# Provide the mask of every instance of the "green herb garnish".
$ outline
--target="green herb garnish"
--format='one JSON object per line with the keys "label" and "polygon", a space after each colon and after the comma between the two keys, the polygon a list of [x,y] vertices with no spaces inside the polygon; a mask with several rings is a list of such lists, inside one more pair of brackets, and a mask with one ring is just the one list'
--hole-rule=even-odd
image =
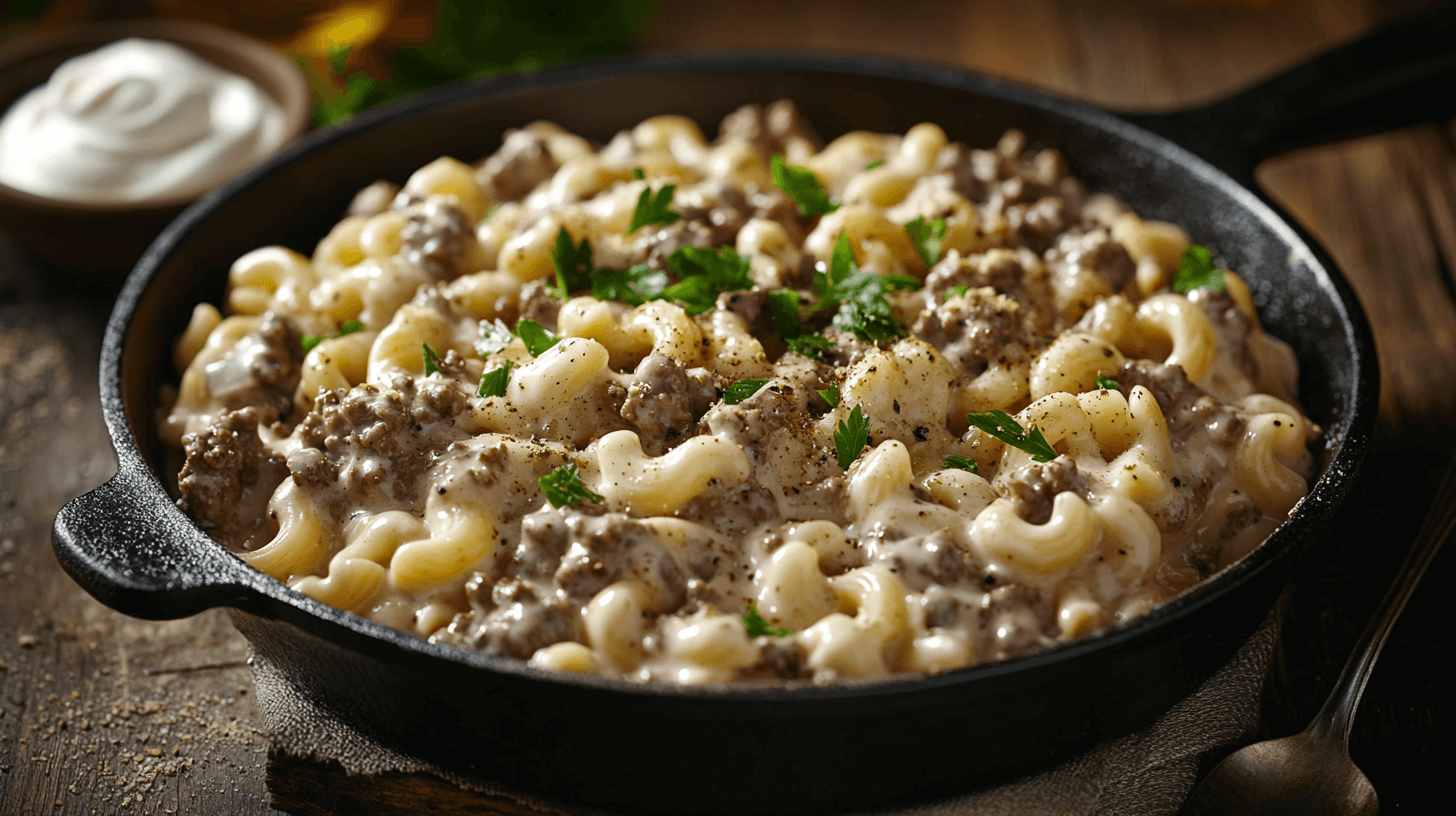
{"label": "green herb garnish", "polygon": [[944,219],[935,219],[928,222],[921,216],[903,226],[911,237],[915,249],[927,268],[933,267],[942,258],[943,242],[948,228]]}
{"label": "green herb garnish", "polygon": [[849,418],[838,423],[833,437],[840,467],[847,471],[868,443],[868,424],[862,412],[862,406],[856,405],[851,412]]}
{"label": "green herb garnish", "polygon": [[501,366],[483,374],[478,387],[477,396],[482,397],[505,397],[512,364],[510,360],[504,360]]}
{"label": "green herb garnish", "polygon": [[767,299],[774,333],[782,339],[796,336],[801,332],[799,293],[788,289],[779,289],[768,292]]}
{"label": "green herb garnish", "polygon": [[782,339],[790,350],[803,356],[822,361],[824,360],[823,351],[833,347],[833,342],[819,334],[803,332],[801,324],[801,313],[798,293],[792,290],[781,289],[768,292],[768,305],[775,334]]}
{"label": "green herb garnish", "polygon": [[632,179],[637,180],[645,180],[645,173],[641,167],[637,167],[632,170],[631,175]]}
{"label": "green herb garnish", "polygon": [[735,405],[754,395],[768,383],[769,379],[757,378],[748,378],[733,382],[724,389],[723,403],[730,405]]}
{"label": "green herb garnish", "polygon": [[809,333],[805,333],[787,339],[785,342],[788,349],[802,356],[823,362],[827,361],[823,353],[835,345],[832,341],[821,335]]}
{"label": "green herb garnish", "polygon": [[441,372],[443,366],[443,362],[441,357],[431,345],[427,343],[422,343],[422,351],[425,375],[428,376]]}
{"label": "green herb garnish", "polygon": [[650,300],[657,299],[669,285],[668,276],[663,272],[655,271],[645,264],[635,264],[623,270],[604,268],[596,270],[592,280],[592,295],[599,300],[612,300],[639,306]]}
{"label": "green herb garnish", "polygon": [[1095,389],[1120,391],[1121,387],[1119,382],[1114,379],[1098,375],[1095,379],[1094,384]]}
{"label": "green herb garnish", "polygon": [[577,466],[569,463],[558,468],[541,477],[538,481],[539,486],[552,506],[558,508],[567,505],[573,506],[587,500],[597,503],[603,502],[604,498],[585,487],[581,480]]}
{"label": "green herb garnish", "polygon": [[480,324],[480,339],[475,341],[474,346],[478,356],[485,358],[492,354],[500,352],[509,346],[516,336],[498,317],[493,323],[482,320]]}
{"label": "green herb garnish", "polygon": [[786,164],[781,154],[774,154],[771,163],[771,175],[774,185],[785,192],[793,199],[800,214],[807,217],[831,213],[838,209],[839,205],[832,203],[816,175],[810,169]]}
{"label": "green herb garnish", "polygon": [[816,389],[816,393],[820,395],[825,401],[831,409],[837,406],[839,402],[840,396],[838,387],[831,385],[828,389]]}
{"label": "green herb garnish", "polygon": [[305,355],[325,339],[336,339],[363,330],[365,327],[362,321],[356,319],[346,321],[340,325],[340,330],[332,334],[319,336],[304,334],[299,337]]}
{"label": "green herb garnish", "polygon": [[667,264],[679,277],[679,282],[663,289],[659,294],[660,298],[679,302],[691,316],[711,310],[715,306],[718,295],[725,292],[751,289],[755,283],[749,275],[750,259],[739,255],[731,246],[715,250],[689,246],[677,250],[668,257]]}
{"label": "green herb garnish", "polygon": [[968,421],[976,427],[1005,443],[1028,453],[1038,462],[1049,462],[1056,458],[1057,454],[1038,428],[1034,426],[1027,432],[1016,420],[1003,410],[998,409],[987,413],[973,413],[967,415]]}
{"label": "green herb garnish", "polygon": [[969,286],[965,285],[952,285],[944,294],[943,300],[948,301],[954,297],[964,297],[969,290]]}
{"label": "green herb garnish", "polygon": [[569,299],[571,292],[591,286],[592,277],[592,250],[589,240],[585,238],[578,244],[574,243],[566,228],[562,227],[559,231],[550,254],[554,266],[557,284],[552,290],[553,295],[563,300]]}
{"label": "green herb garnish", "polygon": [[517,333],[529,352],[533,357],[537,357],[560,342],[561,338],[547,331],[538,322],[528,319],[518,320]]}
{"label": "green herb garnish", "polygon": [[958,469],[978,474],[978,466],[976,462],[969,457],[959,456],[944,456],[942,463],[942,469]]}
{"label": "green herb garnish", "polygon": [[888,299],[888,292],[898,289],[916,289],[921,284],[915,277],[899,274],[881,275],[859,269],[846,233],[842,232],[832,252],[828,273],[815,272],[814,287],[821,300],[820,306],[838,304],[839,308],[832,323],[842,331],[852,332],[860,340],[882,342],[904,337],[907,333],[903,324],[894,315]]}
{"label": "green herb garnish", "polygon": [[1201,245],[1193,244],[1186,249],[1181,259],[1180,267],[1172,283],[1172,291],[1185,295],[1197,288],[1208,288],[1219,292],[1226,291],[1227,287],[1223,271],[1214,267],[1211,255],[1207,249]]}
{"label": "green herb garnish", "polygon": [[864,170],[867,171],[875,169],[884,165],[885,162],[882,160],[878,160],[868,163],[864,168]]}
{"label": "green herb garnish", "polygon": [[668,208],[672,204],[676,184],[666,184],[654,194],[651,188],[644,188],[638,199],[628,231],[629,234],[646,225],[669,225],[679,220],[682,216]]}
{"label": "green herb garnish", "polygon": [[748,636],[753,639],[760,636],[789,637],[793,635],[792,631],[773,624],[761,617],[754,603],[750,602],[747,608],[747,612],[740,616],[743,622]]}

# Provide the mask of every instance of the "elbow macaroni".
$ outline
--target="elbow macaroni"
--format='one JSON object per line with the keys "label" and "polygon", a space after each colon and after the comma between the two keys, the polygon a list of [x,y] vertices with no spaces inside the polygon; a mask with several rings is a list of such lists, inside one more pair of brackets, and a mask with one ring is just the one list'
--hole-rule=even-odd
{"label": "elbow macaroni", "polygon": [[[899,135],[850,132],[822,147],[790,102],[736,111],[712,142],[686,117],[654,116],[600,148],[547,122],[508,133],[496,153],[474,166],[442,156],[339,222],[309,257],[277,246],[255,250],[232,265],[225,311],[201,304],[173,349],[182,380],[161,422],[163,439],[185,451],[179,502],[248,563],[320,602],[444,643],[527,660],[534,668],[693,684],[949,671],[1083,636],[1134,617],[1240,557],[1265,538],[1306,494],[1317,429],[1294,403],[1295,362],[1288,346],[1261,331],[1248,286],[1227,271],[1227,292],[1172,293],[1168,285],[1191,238],[1176,225],[1144,220],[1107,195],[1088,195],[1053,150],[1031,151],[1014,131],[991,150],[969,149],[929,123]],[[592,248],[589,275],[632,267],[678,280],[670,260],[681,247],[736,248],[753,288],[725,291],[706,312],[667,298],[598,299],[586,287],[555,294],[560,235]],[[847,330],[822,278],[843,235],[864,273],[906,276],[919,287],[884,295],[897,335],[875,343]],[[813,173],[838,209],[805,217],[770,180],[773,154]],[[967,414],[1004,410],[1051,445],[1051,461],[974,426]],[[638,196],[675,184],[674,221],[630,228]],[[529,317],[558,340],[545,350],[501,333]],[[938,247],[918,246],[906,223],[940,223]],[[771,291],[796,293],[799,323],[785,323]],[[865,419],[861,451],[845,435],[856,416]],[[795,336],[817,335],[819,346],[794,346]],[[569,469],[576,485],[546,486]]]}

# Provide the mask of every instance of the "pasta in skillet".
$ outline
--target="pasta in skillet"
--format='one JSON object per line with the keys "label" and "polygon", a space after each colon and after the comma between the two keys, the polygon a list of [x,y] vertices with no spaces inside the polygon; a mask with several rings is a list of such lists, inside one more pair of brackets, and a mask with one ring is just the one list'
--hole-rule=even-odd
{"label": "pasta in skillet", "polygon": [[499,150],[475,166],[441,157],[397,187],[383,181],[364,189],[310,258],[277,246],[255,250],[233,264],[225,310],[201,304],[174,349],[181,379],[161,421],[163,437],[186,455],[178,480],[179,506],[250,565],[325,603],[444,644],[525,660],[540,668],[678,683],[847,678],[945,671],[1029,652],[1128,620],[1205,578],[1260,544],[1303,497],[1314,468],[1308,444],[1320,433],[1294,403],[1296,368],[1290,348],[1262,331],[1247,287],[1173,225],[1144,220],[1109,196],[1088,193],[1053,149],[1031,150],[1014,130],[991,149],[970,149],[928,123],[900,135],[852,132],[823,145],[787,100],[733,112],[711,142],[685,117],[655,116],[600,147],[547,122],[508,132]]}

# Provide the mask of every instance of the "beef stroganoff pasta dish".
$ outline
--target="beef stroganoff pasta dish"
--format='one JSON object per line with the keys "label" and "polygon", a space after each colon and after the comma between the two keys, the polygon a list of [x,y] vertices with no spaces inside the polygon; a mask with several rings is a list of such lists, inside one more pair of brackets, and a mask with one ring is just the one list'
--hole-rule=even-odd
{"label": "beef stroganoff pasta dish", "polygon": [[310,258],[279,246],[254,250],[233,263],[225,305],[199,305],[174,349],[182,380],[166,396],[160,434],[182,453],[177,502],[202,528],[252,566],[327,604],[437,642],[558,670],[685,684],[935,673],[1033,651],[1129,620],[1209,576],[1264,541],[1306,493],[1317,429],[1296,406],[1294,354],[1261,329],[1247,285],[1175,225],[1144,219],[1110,196],[1085,190],[1054,149],[1031,149],[1015,130],[987,148],[969,148],[928,122],[899,135],[852,131],[824,145],[789,101],[734,111],[711,142],[688,118],[655,116],[599,146],[544,121],[507,133],[499,150],[475,165],[440,157],[397,186],[381,181],[363,190]]}

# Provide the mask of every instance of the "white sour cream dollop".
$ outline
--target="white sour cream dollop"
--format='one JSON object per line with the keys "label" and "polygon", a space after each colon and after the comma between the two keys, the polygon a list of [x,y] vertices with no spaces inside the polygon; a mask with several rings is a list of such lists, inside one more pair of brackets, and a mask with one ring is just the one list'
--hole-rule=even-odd
{"label": "white sour cream dollop", "polygon": [[198,194],[216,186],[275,151],[285,139],[283,111],[249,80],[222,70],[173,44],[132,38],[120,41],[60,65],[46,85],[34,90],[17,102],[0,122],[0,182],[36,195],[79,202],[116,203],[177,198]]}

